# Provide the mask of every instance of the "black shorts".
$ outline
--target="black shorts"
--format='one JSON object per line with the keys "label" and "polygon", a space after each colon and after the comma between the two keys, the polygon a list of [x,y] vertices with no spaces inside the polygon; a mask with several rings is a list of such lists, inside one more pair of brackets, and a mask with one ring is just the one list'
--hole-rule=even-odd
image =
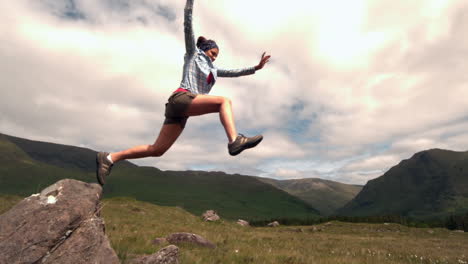
{"label": "black shorts", "polygon": [[183,129],[187,121],[188,117],[186,113],[192,101],[197,95],[190,92],[174,92],[169,98],[165,108],[165,119],[164,124],[180,124]]}

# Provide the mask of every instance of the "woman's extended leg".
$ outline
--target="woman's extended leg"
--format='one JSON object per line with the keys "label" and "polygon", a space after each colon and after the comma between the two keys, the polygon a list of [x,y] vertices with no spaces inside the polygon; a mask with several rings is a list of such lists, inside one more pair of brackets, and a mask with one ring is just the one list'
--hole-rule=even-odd
{"label": "woman's extended leg", "polygon": [[162,127],[158,137],[155,142],[151,145],[144,145],[136,146],[132,148],[122,151],[114,153],[111,153],[111,155],[113,162],[117,162],[122,160],[149,157],[159,157],[163,155],[173,144],[179,136],[183,130],[182,126],[179,124],[164,124]]}
{"label": "woman's extended leg", "polygon": [[186,114],[189,116],[194,116],[201,115],[209,113],[214,113],[219,112],[220,119],[230,143],[235,141],[237,136],[233,115],[232,109],[232,105],[231,100],[225,97],[218,96],[204,95],[197,95],[192,101],[188,109]]}

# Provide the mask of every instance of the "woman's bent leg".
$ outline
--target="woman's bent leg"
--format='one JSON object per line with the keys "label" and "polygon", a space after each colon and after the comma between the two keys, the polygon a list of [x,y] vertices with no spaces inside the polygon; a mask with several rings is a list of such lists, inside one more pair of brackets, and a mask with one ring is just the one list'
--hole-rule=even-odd
{"label": "woman's bent leg", "polygon": [[158,137],[153,145],[144,145],[136,146],[132,148],[122,151],[110,154],[114,163],[123,160],[128,159],[132,159],[148,157],[158,157],[163,155],[173,144],[179,136],[183,130],[182,126],[179,124],[164,124],[162,127]]}
{"label": "woman's bent leg", "polygon": [[237,134],[234,121],[232,109],[232,105],[231,100],[225,97],[218,96],[202,95],[197,95],[192,101],[187,111],[187,116],[194,116],[201,115],[209,113],[214,113],[219,112],[220,119],[225,131],[228,138],[229,142],[235,141]]}

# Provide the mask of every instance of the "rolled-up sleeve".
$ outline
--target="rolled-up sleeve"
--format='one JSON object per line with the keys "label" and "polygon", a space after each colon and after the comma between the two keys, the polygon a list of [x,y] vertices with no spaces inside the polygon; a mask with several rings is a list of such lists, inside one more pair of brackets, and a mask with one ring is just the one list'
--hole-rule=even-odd
{"label": "rolled-up sleeve", "polygon": [[186,5],[184,11],[184,29],[185,39],[186,53],[190,55],[194,53],[195,51],[195,42],[193,28],[192,24],[192,20],[193,6],[194,0],[187,0]]}
{"label": "rolled-up sleeve", "polygon": [[227,69],[217,68],[217,76],[220,77],[236,77],[248,75],[251,75],[255,73],[255,67],[247,67],[249,68],[235,69]]}

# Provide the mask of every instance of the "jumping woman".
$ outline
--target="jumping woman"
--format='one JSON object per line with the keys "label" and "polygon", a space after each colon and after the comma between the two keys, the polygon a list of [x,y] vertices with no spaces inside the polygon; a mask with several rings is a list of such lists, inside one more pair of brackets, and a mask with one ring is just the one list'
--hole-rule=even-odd
{"label": "jumping woman", "polygon": [[220,119],[228,138],[228,153],[234,156],[246,149],[255,147],[263,139],[262,135],[247,137],[241,134],[237,134],[234,122],[230,98],[208,95],[218,77],[236,77],[253,74],[264,67],[271,57],[263,54],[257,66],[241,69],[229,70],[218,68],[213,64],[219,54],[219,48],[215,41],[200,37],[195,41],[192,25],[192,13],[194,0],[187,0],[184,12],[184,27],[186,53],[184,58],[183,77],[179,88],[173,92],[166,103],[165,114],[165,120],[158,137],[153,145],[141,145],[122,151],[113,153],[99,152],[96,157],[97,169],[97,181],[104,186],[106,177],[110,174],[113,164],[122,160],[149,157],[160,157],[169,149],[183,131],[188,117],[202,115],[210,113],[219,113]]}

